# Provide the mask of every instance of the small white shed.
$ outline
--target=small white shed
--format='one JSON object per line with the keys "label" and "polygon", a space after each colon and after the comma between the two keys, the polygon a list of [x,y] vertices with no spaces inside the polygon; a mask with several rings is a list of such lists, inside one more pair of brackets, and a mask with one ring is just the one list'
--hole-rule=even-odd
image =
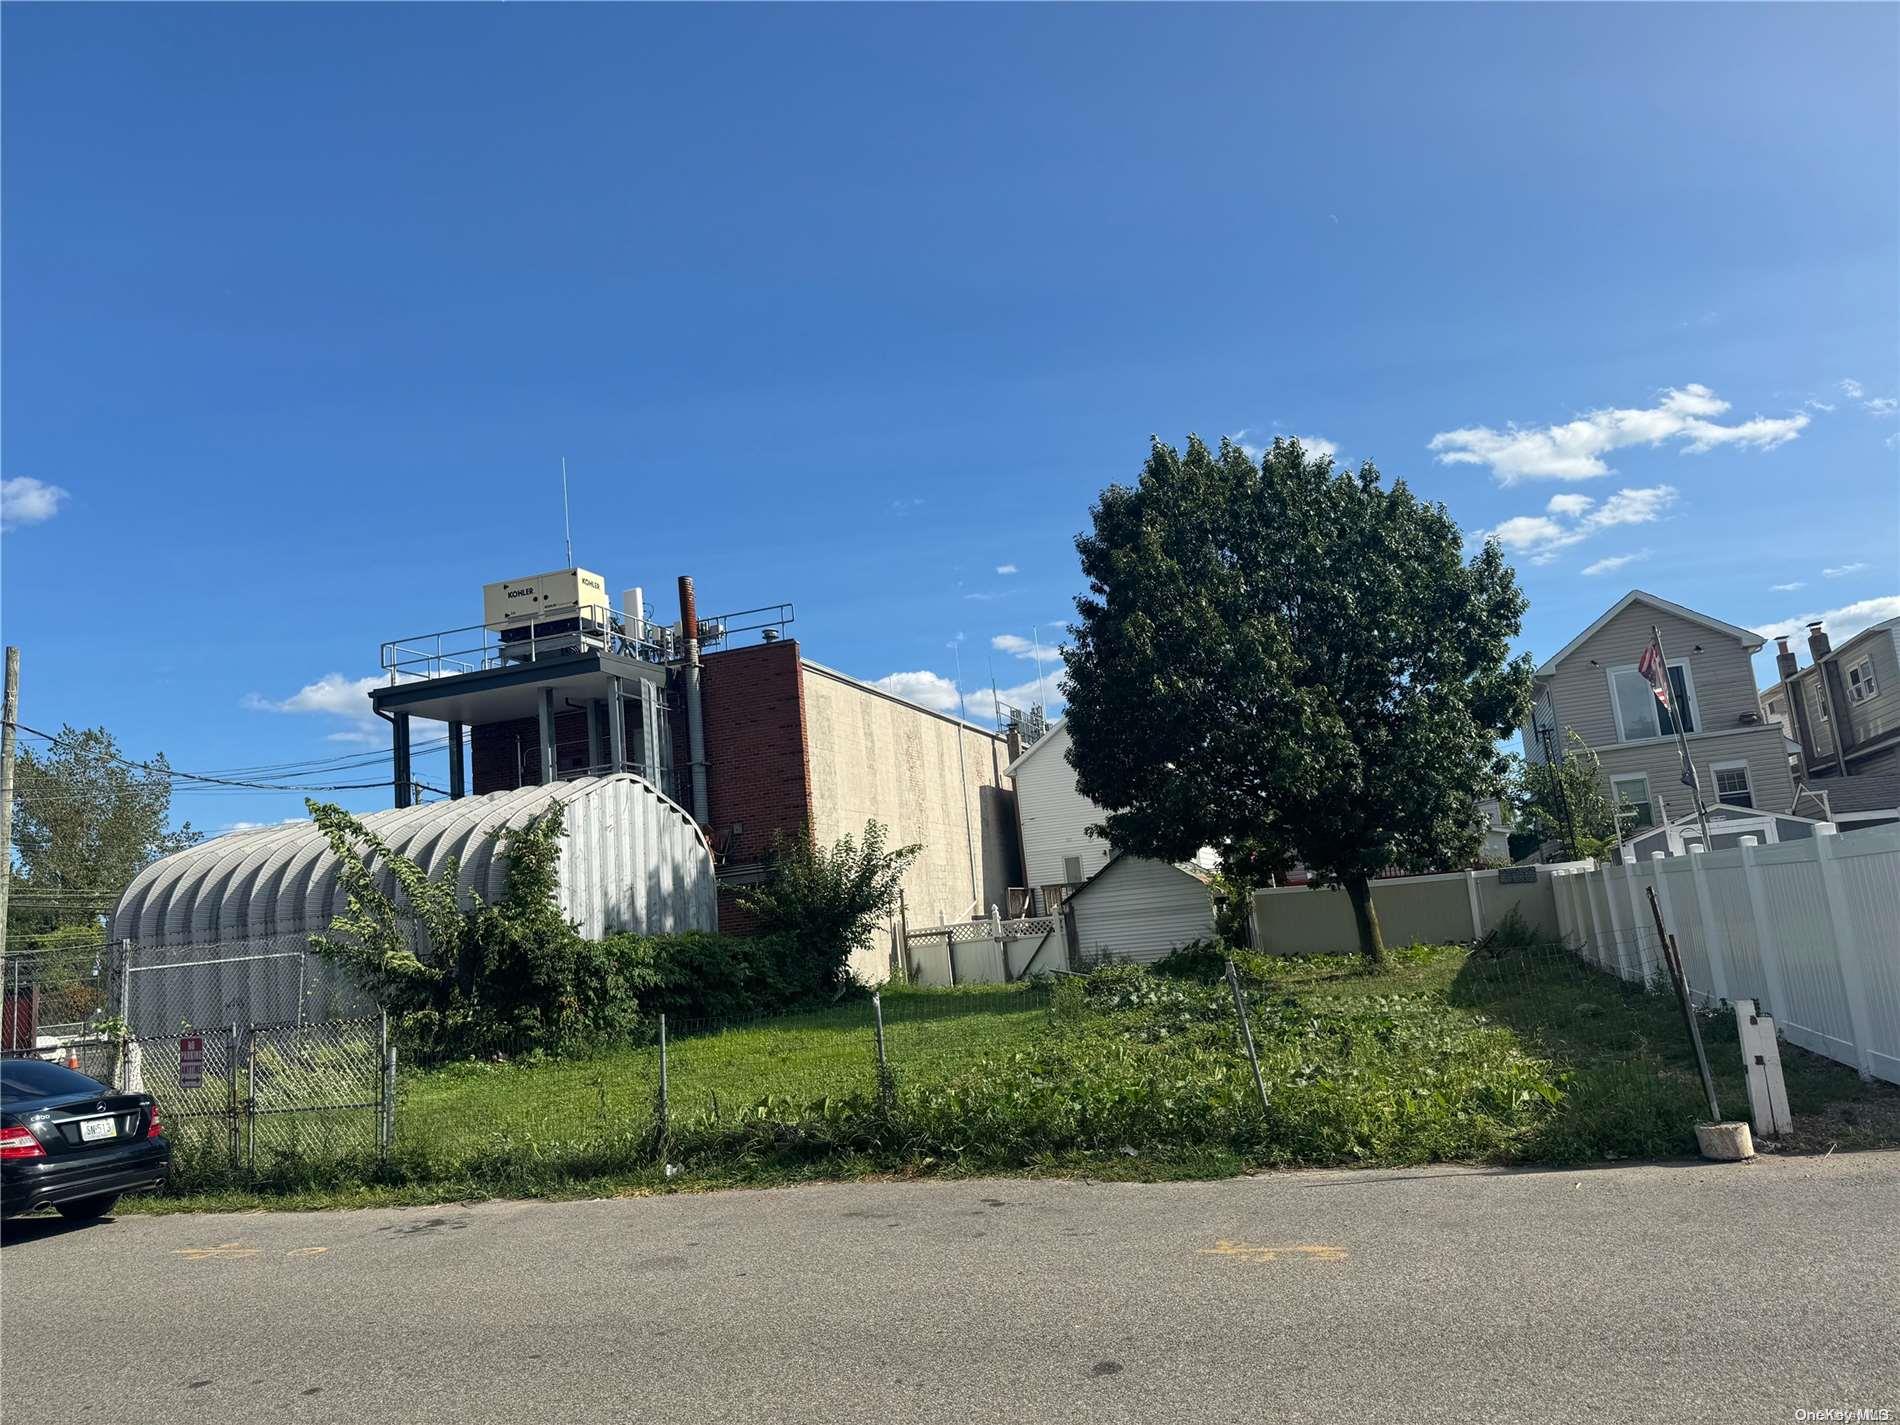
{"label": "small white shed", "polygon": [[1193,862],[1174,863],[1131,856],[1117,856],[1069,897],[1066,908],[1073,919],[1076,946],[1084,963],[1102,960],[1149,963],[1195,941],[1215,937],[1211,871]]}

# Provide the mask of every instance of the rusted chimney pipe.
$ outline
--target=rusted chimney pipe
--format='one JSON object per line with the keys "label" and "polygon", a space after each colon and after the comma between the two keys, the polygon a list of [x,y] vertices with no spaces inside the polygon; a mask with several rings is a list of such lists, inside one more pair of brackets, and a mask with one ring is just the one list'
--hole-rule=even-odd
{"label": "rusted chimney pipe", "polygon": [[690,575],[681,575],[678,580],[678,592],[685,663],[682,677],[688,727],[692,811],[695,818],[703,827],[710,824],[700,679],[700,647],[694,582]]}

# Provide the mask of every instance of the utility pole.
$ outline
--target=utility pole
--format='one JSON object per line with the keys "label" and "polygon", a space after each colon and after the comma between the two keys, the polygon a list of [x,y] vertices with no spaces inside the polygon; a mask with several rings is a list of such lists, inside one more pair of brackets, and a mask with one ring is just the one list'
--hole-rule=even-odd
{"label": "utility pole", "polygon": [[6,646],[4,658],[4,726],[0,728],[0,963],[4,962],[7,941],[6,928],[11,876],[11,841],[15,769],[16,728],[19,708],[19,650],[17,646]]}

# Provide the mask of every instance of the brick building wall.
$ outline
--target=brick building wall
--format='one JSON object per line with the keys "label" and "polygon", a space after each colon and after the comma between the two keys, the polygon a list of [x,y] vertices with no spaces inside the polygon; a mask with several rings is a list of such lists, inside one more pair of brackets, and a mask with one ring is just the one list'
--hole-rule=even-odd
{"label": "brick building wall", "polygon": [[[745,866],[764,858],[778,834],[802,834],[812,825],[804,693],[798,645],[790,639],[714,652],[702,657],[701,687],[707,769],[709,831],[727,866]],[[754,924],[737,904],[737,890],[721,889],[720,922],[722,933],[745,934]],[[688,769],[687,719],[683,711],[674,721],[675,766]],[[682,774],[680,800],[690,805],[690,780]]]}

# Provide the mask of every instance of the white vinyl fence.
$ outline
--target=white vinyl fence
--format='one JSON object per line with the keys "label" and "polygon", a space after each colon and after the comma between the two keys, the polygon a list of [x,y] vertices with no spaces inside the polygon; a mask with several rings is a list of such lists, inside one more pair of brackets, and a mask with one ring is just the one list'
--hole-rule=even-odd
{"label": "white vinyl fence", "polygon": [[1843,836],[1823,823],[1812,838],[1759,847],[1748,837],[1739,848],[1668,857],[1656,852],[1648,862],[1562,870],[1552,881],[1563,938],[1600,967],[1630,980],[1656,975],[1662,960],[1646,892],[1653,885],[1667,930],[1675,936],[1692,992],[1703,1003],[1755,998],[1791,1042],[1891,1082],[1900,1082],[1900,829],[1870,829]]}

